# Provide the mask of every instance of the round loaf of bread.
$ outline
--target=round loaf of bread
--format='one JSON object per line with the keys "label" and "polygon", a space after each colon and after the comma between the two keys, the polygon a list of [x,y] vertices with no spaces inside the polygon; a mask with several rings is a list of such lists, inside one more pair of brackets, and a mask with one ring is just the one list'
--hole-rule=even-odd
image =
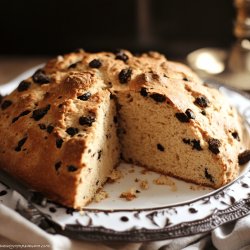
{"label": "round loaf of bread", "polygon": [[127,51],[88,53],[80,49],[79,51],[58,57],[50,61],[41,69],[35,72],[33,76],[21,82],[15,91],[1,100],[0,122],[0,167],[38,191],[43,193],[49,198],[64,205],[79,209],[90,202],[99,188],[105,183],[111,171],[119,164],[120,160],[137,164],[158,172],[202,185],[218,188],[233,180],[239,173],[238,155],[244,148],[242,141],[242,126],[236,111],[217,90],[204,85],[200,79],[187,67],[179,63],[169,61],[162,55],[152,51],[136,57]]}

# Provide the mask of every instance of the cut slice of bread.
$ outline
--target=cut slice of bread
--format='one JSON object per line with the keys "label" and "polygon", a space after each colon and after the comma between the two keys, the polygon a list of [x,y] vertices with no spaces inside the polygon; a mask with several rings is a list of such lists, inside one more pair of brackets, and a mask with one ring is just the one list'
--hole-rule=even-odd
{"label": "cut slice of bread", "polygon": [[[220,104],[217,100],[218,95],[213,96],[208,89],[202,89],[199,94],[207,97],[210,103],[206,110],[206,115],[201,113],[205,111],[195,104],[196,98],[182,87],[186,85],[182,80],[176,81],[166,80],[166,86],[153,85],[152,81],[146,85],[138,84],[138,89],[133,91],[129,90],[118,93],[120,125],[120,142],[122,146],[122,154],[125,161],[132,162],[158,172],[196,183],[217,188],[229,182],[239,172],[238,161],[238,154],[233,153],[235,150],[240,151],[241,143],[232,136],[232,132],[237,130],[238,136],[241,137],[242,133],[241,127],[235,122],[237,119],[237,114],[233,112],[223,97]],[[229,125],[221,130],[221,126],[225,126],[226,118]],[[221,119],[225,119],[224,123]]]}
{"label": "cut slice of bread", "polygon": [[47,197],[64,205],[80,209],[91,201],[99,188],[103,186],[111,172],[119,163],[121,154],[123,160],[141,165],[152,170],[198,184],[219,188],[234,179],[239,173],[238,155],[245,148],[242,139],[242,125],[235,110],[217,90],[205,86],[197,76],[185,65],[167,61],[165,57],[155,52],[146,53],[140,56],[133,56],[129,51],[120,51],[115,54],[106,52],[96,53],[88,53],[81,51],[58,57],[47,63],[43,69],[39,70],[30,78],[21,82],[16,91],[1,100],[0,119],[0,167],[38,191],[44,193]]}

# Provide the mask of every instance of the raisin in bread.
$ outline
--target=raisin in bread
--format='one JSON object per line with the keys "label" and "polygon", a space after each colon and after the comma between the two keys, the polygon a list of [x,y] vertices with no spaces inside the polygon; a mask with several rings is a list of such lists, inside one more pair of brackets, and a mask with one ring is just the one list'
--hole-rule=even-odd
{"label": "raisin in bread", "polygon": [[135,163],[155,171],[198,184],[219,188],[235,178],[239,172],[238,155],[244,148],[242,141],[242,127],[236,111],[218,91],[203,85],[200,79],[187,67],[181,64],[169,61],[163,56],[155,52],[134,56],[127,51],[92,53],[80,51],[55,58],[48,62],[43,69],[38,70],[32,77],[21,82],[17,89],[2,100],[0,115],[1,119],[0,130],[0,167],[46,195],[51,199],[70,207],[81,208],[90,202],[96,192],[105,182],[112,169],[120,162],[120,154],[125,161]]}

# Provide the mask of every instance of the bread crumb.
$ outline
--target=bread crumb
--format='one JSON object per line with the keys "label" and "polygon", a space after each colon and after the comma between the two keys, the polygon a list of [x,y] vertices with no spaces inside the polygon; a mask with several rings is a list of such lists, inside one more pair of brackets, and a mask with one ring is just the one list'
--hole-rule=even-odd
{"label": "bread crumb", "polygon": [[137,197],[136,194],[136,190],[133,188],[131,188],[131,189],[125,192],[123,192],[120,194],[120,198],[123,198],[127,200],[128,201],[130,201],[136,198]]}
{"label": "bread crumb", "polygon": [[113,170],[109,176],[108,175],[108,179],[107,182],[109,183],[113,183],[122,178],[123,178],[122,172],[119,170],[113,169]]}
{"label": "bread crumb", "polygon": [[102,189],[100,189],[96,194],[95,193],[94,200],[96,203],[100,202],[100,201],[105,199],[109,197],[108,193]]}
{"label": "bread crumb", "polygon": [[144,180],[140,181],[140,188],[143,190],[147,190],[149,187],[148,181],[147,180]]}
{"label": "bread crumb", "polygon": [[177,188],[175,182],[170,179],[169,177],[162,175],[161,174],[158,178],[153,180],[153,182],[157,185],[165,185],[170,186],[172,191],[177,191]]}

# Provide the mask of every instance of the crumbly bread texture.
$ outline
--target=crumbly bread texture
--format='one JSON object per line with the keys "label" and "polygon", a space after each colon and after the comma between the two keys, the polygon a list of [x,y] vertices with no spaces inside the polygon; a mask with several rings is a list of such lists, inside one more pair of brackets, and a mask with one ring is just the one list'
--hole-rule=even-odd
{"label": "crumbly bread texture", "polygon": [[1,100],[0,122],[0,167],[38,191],[43,193],[53,200],[67,206],[79,209],[90,202],[99,188],[105,183],[112,170],[120,162],[120,155],[125,161],[135,163],[152,170],[198,184],[219,188],[235,178],[239,173],[238,154],[243,150],[242,131],[236,111],[218,91],[203,85],[200,79],[187,67],[181,64],[168,61],[164,56],[154,52],[146,53],[135,57],[128,51],[89,53],[79,49],[79,51],[62,56],[48,62],[43,69],[38,70],[33,76],[21,82],[15,91]]}

